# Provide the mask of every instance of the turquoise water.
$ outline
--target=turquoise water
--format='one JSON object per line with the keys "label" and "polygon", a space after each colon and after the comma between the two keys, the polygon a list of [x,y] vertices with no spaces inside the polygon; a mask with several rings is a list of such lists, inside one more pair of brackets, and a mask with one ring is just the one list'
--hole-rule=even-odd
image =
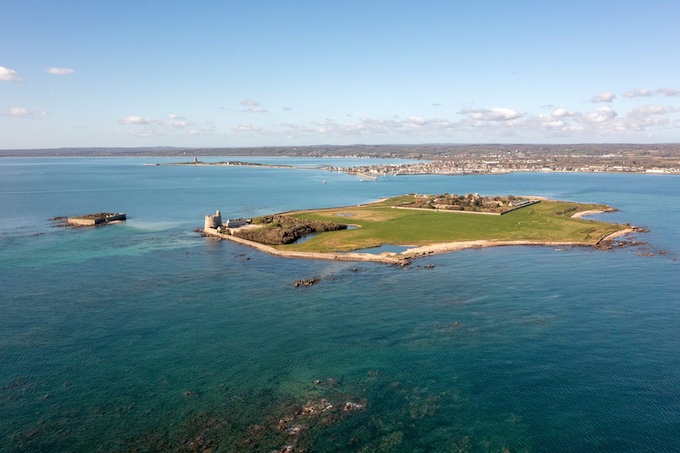
{"label": "turquoise water", "polygon": [[[143,167],[151,159],[1,159],[0,173],[0,451],[276,451],[291,444],[299,451],[680,451],[680,267],[680,178],[660,175],[530,174],[451,177],[431,176],[393,177],[360,184],[358,177],[321,171],[226,167]],[[192,230],[202,226],[203,216],[219,208],[227,216],[250,216],[294,209],[357,204],[407,192],[536,195],[616,206],[621,211],[596,218],[645,226],[651,231],[637,236],[648,246],[605,252],[578,248],[516,247],[470,250],[424,258],[408,269],[368,263],[352,263],[283,259],[232,244],[199,238]],[[127,223],[92,229],[53,228],[49,217],[103,211],[126,211]],[[322,280],[312,287],[294,288],[295,280],[317,276]]]}

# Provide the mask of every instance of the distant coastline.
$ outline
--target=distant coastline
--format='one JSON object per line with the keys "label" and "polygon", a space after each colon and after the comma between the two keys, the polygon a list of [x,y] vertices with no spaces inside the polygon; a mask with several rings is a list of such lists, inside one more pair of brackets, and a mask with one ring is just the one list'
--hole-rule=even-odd
{"label": "distant coastline", "polygon": [[249,167],[272,168],[295,168],[294,166],[288,165],[265,164],[261,163],[240,161],[205,162],[194,160],[195,161],[163,163],[143,163],[143,166],[224,166]]}
{"label": "distant coastline", "polygon": [[[218,148],[176,148],[170,147],[106,148],[10,149],[0,150],[0,157],[176,157],[187,158],[191,156],[212,157],[226,156],[253,157],[402,159],[414,161],[409,163],[371,165],[325,168],[324,169],[356,174],[368,179],[389,175],[441,175],[504,174],[520,172],[559,172],[630,173],[680,175],[680,143],[644,144],[602,144],[490,144],[346,145],[281,146]],[[203,163],[149,164],[154,166],[179,165],[232,166],[237,165],[281,168],[286,166],[235,161],[222,163]]]}

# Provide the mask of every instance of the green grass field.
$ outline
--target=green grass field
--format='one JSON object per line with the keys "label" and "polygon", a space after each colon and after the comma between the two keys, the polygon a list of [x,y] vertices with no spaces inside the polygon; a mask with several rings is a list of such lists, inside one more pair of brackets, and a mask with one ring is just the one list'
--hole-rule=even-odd
{"label": "green grass field", "polygon": [[312,252],[343,252],[381,246],[387,244],[420,246],[438,243],[477,240],[502,241],[530,241],[595,243],[604,236],[627,227],[626,225],[571,218],[575,212],[590,210],[605,210],[608,206],[557,201],[545,201],[499,216],[423,210],[396,209],[392,207],[399,201],[408,201],[410,196],[402,196],[369,205],[296,212],[288,214],[300,218],[318,220],[326,220],[358,226],[354,229],[323,233],[303,243],[275,247],[279,249]]}

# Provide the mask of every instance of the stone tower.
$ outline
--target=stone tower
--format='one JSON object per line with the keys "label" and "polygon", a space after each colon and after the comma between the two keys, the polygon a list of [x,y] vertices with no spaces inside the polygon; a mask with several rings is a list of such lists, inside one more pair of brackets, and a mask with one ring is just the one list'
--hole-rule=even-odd
{"label": "stone tower", "polygon": [[206,215],[205,218],[204,229],[216,229],[221,226],[222,226],[222,219],[221,214],[219,210],[217,210],[215,214]]}

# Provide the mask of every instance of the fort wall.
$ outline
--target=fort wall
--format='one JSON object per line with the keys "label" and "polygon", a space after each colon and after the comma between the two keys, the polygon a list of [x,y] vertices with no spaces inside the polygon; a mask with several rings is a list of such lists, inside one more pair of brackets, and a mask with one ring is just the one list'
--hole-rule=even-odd
{"label": "fort wall", "polygon": [[67,218],[67,224],[75,226],[91,226],[100,225],[108,223],[115,221],[122,221],[126,220],[126,213],[101,213],[99,214],[91,214],[80,216]]}

